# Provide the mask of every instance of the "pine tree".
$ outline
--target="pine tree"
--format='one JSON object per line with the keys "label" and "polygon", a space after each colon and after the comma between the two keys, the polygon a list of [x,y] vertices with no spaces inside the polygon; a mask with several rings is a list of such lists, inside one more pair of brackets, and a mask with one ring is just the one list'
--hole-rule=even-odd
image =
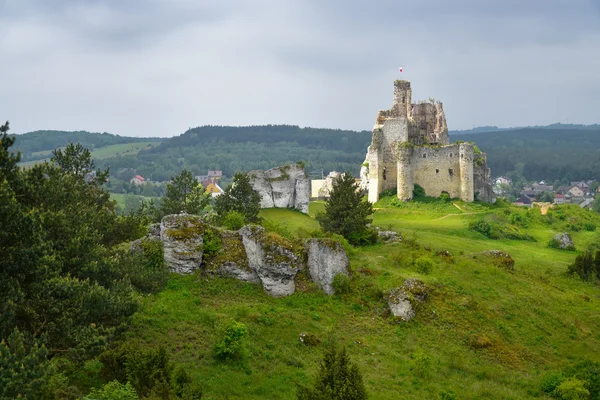
{"label": "pine tree", "polygon": [[338,350],[337,346],[333,342],[326,350],[323,359],[320,364],[314,388],[298,387],[297,396],[299,400],[363,400],[368,398],[362,377],[357,365],[350,360],[345,348]]}
{"label": "pine tree", "polygon": [[194,177],[191,171],[185,169],[177,176],[171,177],[172,182],[167,185],[166,191],[160,207],[163,215],[183,213],[194,214],[200,214],[204,208],[208,205],[211,199],[210,194],[205,193],[205,189]]}
{"label": "pine tree", "polygon": [[354,177],[348,172],[334,179],[332,190],[325,206],[325,212],[316,217],[325,232],[331,232],[339,234],[343,236],[353,245],[359,245],[370,244],[376,241],[377,236],[375,232],[367,226],[372,222],[369,217],[373,212],[372,205],[363,199],[363,195],[355,181]]}
{"label": "pine tree", "polygon": [[260,195],[255,191],[250,183],[250,179],[247,174],[238,172],[234,176],[233,183],[226,189],[224,193],[215,199],[215,210],[221,218],[225,218],[228,213],[235,211],[243,215],[247,222],[259,222],[258,216],[260,209]]}

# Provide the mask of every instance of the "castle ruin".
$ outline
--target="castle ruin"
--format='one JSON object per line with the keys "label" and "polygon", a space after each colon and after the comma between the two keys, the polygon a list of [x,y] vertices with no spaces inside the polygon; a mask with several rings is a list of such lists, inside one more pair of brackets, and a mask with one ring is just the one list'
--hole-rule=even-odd
{"label": "castle ruin", "polygon": [[378,201],[380,193],[388,189],[397,189],[398,198],[405,201],[412,199],[415,184],[422,186],[427,196],[439,197],[442,192],[447,192],[451,198],[459,198],[469,203],[476,199],[487,202],[495,203],[495,198],[490,180],[491,172],[486,163],[486,154],[481,152],[471,143],[449,143],[448,129],[442,103],[433,100],[429,102],[411,103],[411,87],[409,81],[397,80],[394,84],[394,102],[391,110],[379,110],[373,130],[372,141],[361,169],[362,187],[368,191],[368,199],[372,204]]}

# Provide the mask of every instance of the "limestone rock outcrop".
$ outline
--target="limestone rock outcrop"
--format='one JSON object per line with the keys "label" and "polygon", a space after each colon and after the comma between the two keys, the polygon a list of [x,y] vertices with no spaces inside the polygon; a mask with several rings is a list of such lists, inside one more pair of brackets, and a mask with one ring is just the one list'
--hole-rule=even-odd
{"label": "limestone rock outcrop", "polygon": [[575,248],[574,242],[569,234],[565,232],[561,232],[563,233],[558,233],[553,237],[552,242],[553,242],[555,243],[555,247],[564,250],[574,250]]}
{"label": "limestone rock outcrop", "polygon": [[349,275],[349,260],[347,255],[340,243],[334,240],[328,239],[314,239],[308,239],[305,243],[305,247],[307,254],[307,265],[312,281],[320,285],[321,289],[328,295],[334,295],[334,290],[332,285],[335,275],[339,273]]}
{"label": "limestone rock outcrop", "polygon": [[249,268],[256,273],[265,291],[274,297],[278,297],[290,295],[295,292],[295,278],[301,266],[301,260],[290,245],[271,236],[260,226],[246,226],[239,230],[246,253]]}
{"label": "limestone rock outcrop", "polygon": [[308,207],[310,195],[310,183],[309,178],[301,164],[293,164],[270,169],[265,171],[259,170],[250,171],[248,174],[250,178],[250,182],[253,187],[259,194],[261,198],[261,208],[294,208],[304,213],[308,213]]}
{"label": "limestone rock outcrop", "polygon": [[205,226],[199,216],[182,214],[178,215],[169,215],[164,217],[161,222],[160,229],[160,238],[163,243],[164,260],[172,272],[183,274],[188,274],[193,272],[199,268],[202,262],[203,252],[203,238]]}
{"label": "limestone rock outcrop", "polygon": [[404,283],[402,287],[393,289],[390,292],[387,298],[388,303],[391,313],[397,320],[405,322],[409,321],[416,316],[416,310],[418,305],[425,302],[428,294],[429,289],[427,287],[423,282],[415,279],[407,279]]}
{"label": "limestone rock outcrop", "polygon": [[307,268],[306,274],[328,294],[333,294],[332,282],[337,273],[349,274],[349,260],[342,246],[337,241],[330,239],[308,239],[304,244],[293,242],[273,233],[267,232],[262,226],[248,225],[237,231],[230,231],[208,225],[198,216],[180,214],[165,216],[159,227],[152,225],[146,238],[132,242],[131,247],[132,251],[142,251],[142,240],[160,240],[163,245],[164,260],[172,272],[183,274],[189,274],[201,268],[207,273],[212,275],[232,278],[254,283],[260,283],[266,292],[275,297],[287,296],[295,292],[297,274]]}

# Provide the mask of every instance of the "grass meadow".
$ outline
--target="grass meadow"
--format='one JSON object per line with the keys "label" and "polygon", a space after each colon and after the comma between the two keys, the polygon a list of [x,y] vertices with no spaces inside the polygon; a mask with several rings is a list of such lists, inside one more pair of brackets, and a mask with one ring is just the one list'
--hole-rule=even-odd
{"label": "grass meadow", "polygon": [[[144,297],[142,308],[134,317],[125,339],[151,346],[166,346],[173,359],[184,364],[192,375],[204,385],[204,399],[294,399],[296,384],[307,384],[314,378],[326,341],[333,336],[347,348],[351,358],[359,364],[371,399],[499,399],[550,398],[539,388],[543,379],[553,373],[564,371],[579,360],[596,359],[600,351],[600,291],[597,285],[568,276],[565,271],[578,253],[547,248],[547,244],[553,234],[573,217],[599,219],[572,209],[554,215],[554,219],[516,207],[478,204],[431,202],[412,202],[395,207],[385,198],[376,204],[373,225],[401,233],[404,239],[401,243],[375,245],[353,250],[350,254],[352,271],[351,292],[342,296],[327,296],[310,284],[286,298],[271,298],[259,286],[230,279],[210,278],[201,274],[171,277],[167,287],[156,295]],[[415,320],[398,324],[390,317],[384,296],[392,288],[400,286],[408,278],[419,278],[431,289],[427,303],[418,309]],[[325,207],[322,202],[310,204],[310,216],[291,210],[263,210],[260,216],[289,235],[319,229],[314,215]],[[536,240],[494,240],[469,229],[469,223],[479,218],[493,218],[498,215],[521,221],[521,229]],[[231,361],[217,361],[213,354],[213,345],[219,340],[226,325],[234,320],[245,323],[249,331],[242,358]],[[499,268],[476,253],[494,249],[506,251],[515,259],[514,272]],[[591,229],[571,232],[578,250],[599,239],[598,234]],[[299,334],[306,331],[315,334],[321,341],[320,345],[310,348],[300,343]],[[433,260],[431,270],[421,270],[415,260],[422,257]],[[452,256],[435,255],[441,250],[447,250]]]}

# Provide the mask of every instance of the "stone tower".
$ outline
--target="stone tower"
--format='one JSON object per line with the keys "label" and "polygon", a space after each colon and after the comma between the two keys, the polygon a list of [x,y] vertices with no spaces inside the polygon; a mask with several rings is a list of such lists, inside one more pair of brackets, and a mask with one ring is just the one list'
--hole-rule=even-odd
{"label": "stone tower", "polygon": [[377,202],[382,191],[389,189],[396,189],[398,198],[406,201],[412,198],[415,184],[421,185],[428,196],[438,197],[442,192],[446,192],[453,198],[459,198],[469,202],[477,199],[493,203],[495,199],[490,182],[491,171],[487,168],[485,154],[477,151],[472,143],[449,144],[448,130],[442,103],[436,101],[412,103],[410,81],[394,81],[394,102],[391,109],[379,111],[374,125],[372,141],[361,169],[362,188],[368,191],[368,200],[373,203]]}

